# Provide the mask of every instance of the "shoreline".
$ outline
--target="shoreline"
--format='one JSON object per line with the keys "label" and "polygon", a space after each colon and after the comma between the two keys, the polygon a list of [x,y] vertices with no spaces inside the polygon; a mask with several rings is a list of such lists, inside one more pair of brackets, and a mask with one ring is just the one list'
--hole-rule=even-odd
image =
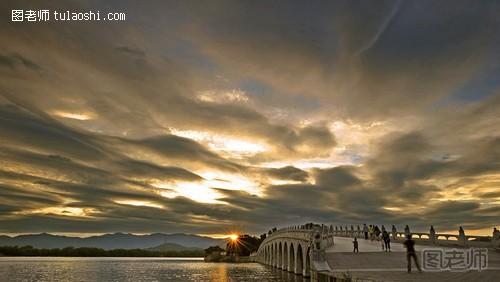
{"label": "shoreline", "polygon": [[51,260],[62,259],[75,259],[88,260],[94,259],[117,260],[158,260],[179,261],[197,261],[204,262],[203,257],[130,257],[132,256],[126,257],[122,257],[88,256],[84,257],[80,256],[0,256],[0,262],[5,261],[13,260],[32,259],[47,259]]}

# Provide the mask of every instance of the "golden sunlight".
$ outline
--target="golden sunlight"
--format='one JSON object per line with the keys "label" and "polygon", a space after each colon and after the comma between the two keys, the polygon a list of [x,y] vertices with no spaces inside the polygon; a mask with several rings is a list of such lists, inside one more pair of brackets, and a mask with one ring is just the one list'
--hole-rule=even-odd
{"label": "golden sunlight", "polygon": [[181,130],[173,128],[170,128],[170,132],[175,135],[183,137],[192,139],[205,144],[213,150],[215,151],[224,152],[232,155],[232,157],[241,157],[245,155],[251,155],[267,151],[268,147],[264,144],[258,143],[230,137],[223,135],[213,134],[209,132],[192,130]]}
{"label": "golden sunlight", "polygon": [[49,214],[62,216],[81,217],[85,217],[97,212],[97,210],[92,208],[65,207],[47,207],[45,208],[37,209],[33,210],[29,210],[18,212],[18,214],[28,215],[29,214],[40,214],[51,215]]}
{"label": "golden sunlight", "polygon": [[223,196],[215,190],[207,186],[202,182],[177,182],[175,183],[161,183],[153,184],[153,186],[164,189],[171,189],[168,191],[163,191],[159,194],[167,198],[185,197],[197,202],[204,203],[208,203],[215,204],[217,203],[222,204],[224,203],[217,200]]}
{"label": "golden sunlight", "polygon": [[215,91],[217,90],[202,91],[198,94],[196,98],[201,101],[205,102],[214,103],[246,103],[250,100],[246,93],[240,89],[233,89],[229,91]]}
{"label": "golden sunlight", "polygon": [[139,206],[151,207],[158,208],[165,208],[161,205],[157,204],[146,201],[128,200],[116,200],[115,203],[124,205]]}
{"label": "golden sunlight", "polygon": [[152,184],[154,187],[170,190],[161,191],[160,195],[167,198],[173,198],[181,196],[202,203],[221,204],[225,204],[227,203],[216,200],[224,196],[214,188],[229,190],[243,190],[251,194],[258,195],[262,194],[257,184],[249,179],[241,175],[230,174],[218,172],[200,172],[202,173],[197,173],[205,179],[195,182],[159,182]]}
{"label": "golden sunlight", "polygon": [[203,172],[199,173],[205,180],[205,184],[209,187],[213,188],[217,188],[231,190],[243,190],[251,194],[261,195],[260,190],[256,183],[250,179],[241,175],[235,174],[230,174],[219,172]]}
{"label": "golden sunlight", "polygon": [[238,234],[232,233],[234,234],[230,234],[228,238],[232,241],[234,242],[238,240],[239,236]]}
{"label": "golden sunlight", "polygon": [[395,212],[402,211],[402,208],[398,207],[384,206],[382,208],[389,211],[393,211]]}
{"label": "golden sunlight", "polygon": [[61,111],[57,111],[53,113],[53,115],[64,118],[79,120],[85,121],[83,120],[88,120],[92,119],[92,115],[88,113],[73,113]]}

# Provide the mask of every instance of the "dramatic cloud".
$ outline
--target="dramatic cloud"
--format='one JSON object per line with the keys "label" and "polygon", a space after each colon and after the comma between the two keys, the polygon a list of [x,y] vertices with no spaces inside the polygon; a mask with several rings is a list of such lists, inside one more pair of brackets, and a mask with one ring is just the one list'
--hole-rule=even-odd
{"label": "dramatic cloud", "polygon": [[432,223],[440,231],[457,230],[460,225],[470,232],[489,233],[500,217],[500,79],[500,6],[493,1],[381,1],[374,2],[328,1],[321,3],[290,3],[163,1],[138,4],[131,0],[114,3],[76,2],[29,3],[5,2],[0,7],[4,16],[14,9],[126,12],[126,22],[12,22],[5,16],[0,24],[3,41],[0,57],[0,233],[51,232],[97,233],[102,232],[189,232],[203,234],[220,234],[236,230],[253,233],[264,232],[270,227],[311,222],[350,224],[372,223],[402,226],[408,224],[415,230],[427,230]]}

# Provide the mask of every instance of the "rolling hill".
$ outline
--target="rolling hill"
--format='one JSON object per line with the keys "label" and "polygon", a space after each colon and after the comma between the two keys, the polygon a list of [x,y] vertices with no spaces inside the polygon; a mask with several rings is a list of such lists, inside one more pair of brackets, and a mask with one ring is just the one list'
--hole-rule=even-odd
{"label": "rolling hill", "polygon": [[[196,248],[203,249],[210,246],[219,245],[221,246],[225,244],[224,239],[219,239],[191,234],[178,233],[172,234],[156,233],[143,235],[139,235],[127,233],[119,233],[107,234],[82,238],[56,235],[45,233],[33,234],[13,236],[0,236],[0,246],[23,246],[30,245],[36,248],[62,248],[71,246],[74,247],[93,247],[107,249],[125,249],[148,248],[158,247],[167,243],[176,245],[187,248]],[[165,247],[174,247],[174,245],[166,245]]]}

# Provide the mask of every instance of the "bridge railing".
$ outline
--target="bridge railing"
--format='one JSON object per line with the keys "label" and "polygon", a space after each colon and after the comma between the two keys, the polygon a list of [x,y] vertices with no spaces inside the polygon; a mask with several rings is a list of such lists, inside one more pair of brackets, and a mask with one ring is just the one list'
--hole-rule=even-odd
{"label": "bridge railing", "polygon": [[[334,244],[334,235],[331,231],[330,233],[328,227],[329,226],[309,223],[308,224],[295,226],[286,227],[278,229],[274,228],[269,231],[261,245],[263,245],[271,241],[283,239],[283,237],[290,239],[296,239],[306,241],[310,243],[315,240],[319,240],[320,244],[319,246],[324,249]],[[319,234],[319,238],[313,238],[313,234]]]}
{"label": "bridge railing", "polygon": [[[458,234],[440,233],[436,233],[432,225],[429,232],[411,232],[409,226],[406,226],[404,231],[398,231],[393,224],[391,230],[387,230],[392,241],[404,241],[407,235],[411,234],[413,239],[421,243],[431,245],[461,246],[464,247],[490,247],[500,249],[500,232],[495,229],[493,236],[466,235],[462,227],[458,230]],[[288,234],[301,233],[304,238],[315,228],[319,228],[322,230],[321,235],[321,239],[329,244],[333,243],[335,235],[338,237],[365,238],[365,229],[357,225],[356,228],[352,225],[348,226],[342,226],[306,224],[287,227],[279,229],[274,229],[269,232],[266,240],[270,240],[271,237],[282,234]],[[376,239],[381,240],[380,236]]]}
{"label": "bridge railing", "polygon": [[308,228],[307,228],[303,225],[301,226],[294,226],[286,227],[278,229],[274,228],[271,230],[266,234],[266,238],[262,241],[261,245],[262,245],[268,242],[284,236],[291,237],[295,239],[309,240],[309,235],[312,231],[312,229]]}
{"label": "bridge railing", "polygon": [[[387,230],[391,239],[395,241],[404,241],[407,235],[411,234],[413,239],[431,245],[447,245],[462,246],[487,247],[500,248],[500,232],[495,229],[493,236],[466,235],[464,230],[460,227],[458,234],[436,233],[432,225],[429,232],[411,232],[408,226],[405,227],[405,231],[401,232],[396,230],[395,226],[393,226],[391,231]],[[357,225],[357,228],[345,226],[335,226],[330,225],[329,232],[338,237],[364,238],[366,230]],[[374,239],[381,239],[379,234],[379,237]],[[368,236],[371,237],[370,233]]]}

